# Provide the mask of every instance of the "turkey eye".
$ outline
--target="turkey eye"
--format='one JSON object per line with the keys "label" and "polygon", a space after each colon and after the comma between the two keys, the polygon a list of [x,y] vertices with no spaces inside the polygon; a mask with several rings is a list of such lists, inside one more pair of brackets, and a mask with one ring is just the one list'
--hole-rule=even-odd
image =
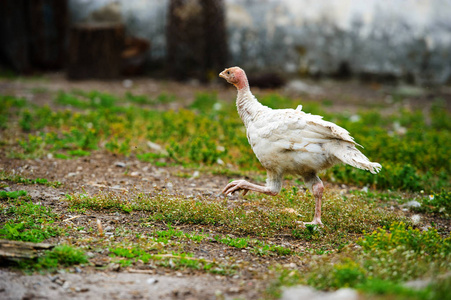
{"label": "turkey eye", "polygon": [[230,71],[227,71],[228,76],[230,73]]}

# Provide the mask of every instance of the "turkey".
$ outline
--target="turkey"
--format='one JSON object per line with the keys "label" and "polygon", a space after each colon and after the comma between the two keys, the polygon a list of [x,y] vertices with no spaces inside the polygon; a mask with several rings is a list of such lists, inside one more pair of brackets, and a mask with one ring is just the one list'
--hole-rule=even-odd
{"label": "turkey", "polygon": [[312,221],[300,224],[308,224],[323,225],[321,219],[321,203],[324,187],[322,182],[318,176],[318,172],[329,168],[338,163],[344,163],[376,174],[381,168],[381,164],[372,162],[356,148],[357,144],[351,136],[348,131],[331,122],[325,121],[320,116],[304,113],[300,105],[296,110],[290,109],[272,109],[261,104],[251,93],[245,71],[238,67],[231,67],[218,74],[237,88],[238,92],[236,102],[238,112],[246,128],[248,140],[255,154],[260,162],[267,171],[266,185],[262,186],[243,180],[237,180],[230,182],[221,192],[226,195],[242,190],[244,195],[249,191],[264,193],[273,196],[280,192],[284,175],[289,174],[303,177],[306,186],[310,189],[316,200],[314,217]]}

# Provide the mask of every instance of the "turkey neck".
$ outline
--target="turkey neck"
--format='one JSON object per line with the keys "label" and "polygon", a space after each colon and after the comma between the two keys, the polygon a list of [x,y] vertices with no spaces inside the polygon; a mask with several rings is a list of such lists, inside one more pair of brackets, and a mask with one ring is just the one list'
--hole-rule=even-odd
{"label": "turkey neck", "polygon": [[261,104],[258,101],[250,91],[249,87],[245,87],[238,90],[238,93],[236,101],[237,109],[240,116],[242,120],[247,128],[248,123],[253,120],[258,113],[266,107]]}

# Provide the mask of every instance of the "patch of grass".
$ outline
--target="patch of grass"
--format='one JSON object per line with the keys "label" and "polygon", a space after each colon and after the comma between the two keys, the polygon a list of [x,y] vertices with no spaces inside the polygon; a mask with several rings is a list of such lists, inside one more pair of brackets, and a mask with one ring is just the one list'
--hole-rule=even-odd
{"label": "patch of grass", "polygon": [[413,209],[420,212],[429,212],[436,213],[442,215],[446,218],[451,218],[451,191],[443,189],[440,193],[434,193],[425,197],[421,201],[422,206]]}
{"label": "patch of grass", "polygon": [[34,179],[26,178],[16,174],[12,174],[6,171],[0,171],[0,180],[8,181],[18,183],[30,185],[31,184],[37,184],[49,186],[57,188],[61,186],[61,182],[57,181],[49,181],[48,179],[42,178],[38,178]]}
{"label": "patch of grass", "polygon": [[[384,228],[380,228],[370,234],[366,234],[357,241],[357,246],[350,244],[337,253],[308,259],[308,269],[302,271],[279,268],[273,271],[276,278],[266,292],[273,298],[280,297],[281,287],[302,284],[308,284],[322,290],[331,290],[347,287],[355,288],[369,296],[382,297],[394,297],[394,299],[438,299],[449,292],[449,284],[446,288],[444,285],[451,280],[449,276],[444,276],[445,280],[439,279],[438,274],[444,274],[451,269],[451,237],[441,237],[435,229],[422,232],[407,226],[403,223],[394,223]],[[432,278],[433,282],[428,288],[414,291],[402,285],[407,281],[419,278]]]}
{"label": "patch of grass", "polygon": [[29,271],[53,271],[60,267],[68,267],[74,265],[83,264],[89,262],[86,256],[82,250],[73,247],[69,245],[59,245],[49,251],[45,251],[44,255],[40,256],[35,260],[22,260],[18,262],[20,268]]}
{"label": "patch of grass", "polygon": [[[71,209],[85,209],[122,211],[126,212],[135,211],[147,211],[150,221],[162,221],[173,224],[186,224],[215,225],[219,231],[241,235],[250,235],[264,237],[268,237],[281,232],[291,233],[298,238],[307,238],[311,241],[325,243],[331,245],[339,245],[347,241],[350,235],[360,234],[366,231],[370,231],[398,220],[405,220],[392,212],[388,213],[382,210],[375,204],[362,201],[355,196],[343,197],[336,195],[325,194],[324,211],[323,218],[326,226],[321,229],[314,229],[302,231],[295,222],[299,220],[301,214],[304,221],[312,219],[314,211],[314,201],[309,194],[300,195],[290,190],[285,190],[279,196],[267,199],[260,195],[254,195],[248,198],[247,206],[229,206],[228,200],[220,201],[208,201],[200,198],[186,199],[182,197],[162,194],[151,196],[143,194],[123,193],[101,193],[91,196],[80,194],[66,196]],[[230,239],[229,243],[246,245],[246,240]],[[298,214],[287,211],[286,208],[296,208]],[[163,234],[174,236],[175,232],[168,232]]]}
{"label": "patch of grass", "polygon": [[[229,275],[233,274],[234,266],[223,265],[212,261],[208,261],[202,258],[195,258],[193,254],[187,253],[181,253],[177,252],[165,253],[158,252],[161,247],[157,245],[161,242],[157,242],[153,244],[146,243],[148,245],[123,245],[109,248],[110,256],[118,258],[117,262],[124,267],[130,266],[135,262],[139,260],[145,263],[152,261],[158,266],[179,270],[189,269],[200,270],[211,273],[223,275]],[[162,235],[167,238],[167,233],[161,233],[164,231],[159,231],[156,235]]]}
{"label": "patch of grass", "polygon": [[[41,242],[50,237],[57,236],[61,233],[62,230],[54,224],[59,217],[48,208],[44,206],[35,204],[28,200],[24,193],[20,193],[23,195],[8,194],[13,197],[8,196],[9,202],[6,207],[1,213],[5,221],[0,223],[0,238],[14,240],[33,242]],[[13,199],[16,195],[19,199]]]}
{"label": "patch of grass", "polygon": [[23,190],[18,190],[20,191],[9,191],[11,192],[5,191],[0,191],[0,199],[16,199],[20,197],[28,195],[27,194],[27,192]]}
{"label": "patch of grass", "polygon": [[367,234],[356,243],[362,247],[360,251],[352,251],[345,254],[334,265],[320,264],[316,265],[308,276],[308,283],[322,289],[338,288],[347,286],[354,287],[359,283],[363,284],[368,280],[387,280],[396,283],[427,276],[435,276],[450,269],[451,263],[451,237],[442,238],[434,228],[424,232],[408,227],[402,223],[394,223],[386,229],[380,228],[371,234]]}
{"label": "patch of grass", "polygon": [[224,237],[219,236],[215,236],[215,240],[220,243],[233,247],[241,249],[247,248],[249,246],[249,242],[250,238],[249,237],[245,238],[233,238],[229,236],[222,236]]}

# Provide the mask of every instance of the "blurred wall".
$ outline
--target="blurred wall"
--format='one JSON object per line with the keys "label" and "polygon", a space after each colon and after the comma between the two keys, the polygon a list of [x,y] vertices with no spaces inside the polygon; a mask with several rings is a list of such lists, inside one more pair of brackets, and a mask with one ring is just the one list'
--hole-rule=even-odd
{"label": "blurred wall", "polygon": [[[267,70],[316,75],[345,75],[349,74],[391,76],[409,79],[419,84],[442,83],[450,82],[451,75],[451,1],[447,0],[273,0],[225,0],[229,41],[230,65],[239,65],[253,71]],[[165,30],[168,5],[169,0],[117,0],[121,7],[121,12],[129,31],[135,35],[150,39],[152,44],[151,60],[163,60],[166,54]],[[75,22],[87,17],[94,10],[113,1],[109,0],[70,0],[71,20]]]}

